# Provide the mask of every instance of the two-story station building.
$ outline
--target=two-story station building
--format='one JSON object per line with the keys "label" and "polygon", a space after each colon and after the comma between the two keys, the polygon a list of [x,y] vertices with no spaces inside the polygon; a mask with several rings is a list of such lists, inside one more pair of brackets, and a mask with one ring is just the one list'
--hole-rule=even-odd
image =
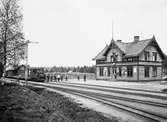
{"label": "two-story station building", "polygon": [[129,43],[125,43],[120,40],[115,41],[112,39],[110,44],[105,47],[93,60],[97,61],[96,62],[96,79],[107,80],[111,80],[130,81],[147,81],[152,80],[150,81],[157,80],[161,80],[162,78],[162,62],[165,58],[164,54],[158,44],[154,36],[150,39],[142,40],[139,39],[139,36],[134,36],[134,41]]}

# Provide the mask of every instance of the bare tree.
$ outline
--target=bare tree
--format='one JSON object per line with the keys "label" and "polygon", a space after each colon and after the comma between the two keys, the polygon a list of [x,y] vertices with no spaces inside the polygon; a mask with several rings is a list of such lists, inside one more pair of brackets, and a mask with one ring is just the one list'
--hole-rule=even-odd
{"label": "bare tree", "polygon": [[2,42],[3,46],[2,50],[0,50],[3,55],[0,57],[3,61],[4,68],[4,72],[5,74],[6,67],[9,65],[18,65],[19,61],[24,57],[24,36],[22,29],[22,18],[23,18],[19,4],[20,1],[18,0],[0,0],[0,39]]}

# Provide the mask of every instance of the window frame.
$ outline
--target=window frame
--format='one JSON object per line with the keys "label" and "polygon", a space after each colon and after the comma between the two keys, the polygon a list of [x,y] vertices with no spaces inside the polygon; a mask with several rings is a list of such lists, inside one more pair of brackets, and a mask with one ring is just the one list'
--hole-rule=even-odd
{"label": "window frame", "polygon": [[111,55],[110,58],[110,62],[113,62],[114,60],[113,55]]}
{"label": "window frame", "polygon": [[144,68],[144,72],[145,78],[149,78],[150,76],[149,72],[150,74],[150,67],[149,66],[145,66]]}
{"label": "window frame", "polygon": [[150,56],[150,52],[148,51],[144,51],[144,57],[145,61],[149,61]]}
{"label": "window frame", "polygon": [[127,77],[133,77],[133,66],[127,66]]}
{"label": "window frame", "polygon": [[122,75],[122,67],[119,67],[119,73],[118,74],[120,78]]}
{"label": "window frame", "polygon": [[152,68],[152,77],[157,77],[157,68],[158,67],[154,66]]}
{"label": "window frame", "polygon": [[99,76],[104,76],[104,67],[99,67]]}
{"label": "window frame", "polygon": [[157,61],[157,52],[152,52],[152,59],[153,61]]}
{"label": "window frame", "polygon": [[107,76],[109,77],[111,74],[110,67],[107,67],[107,74],[108,72]]}

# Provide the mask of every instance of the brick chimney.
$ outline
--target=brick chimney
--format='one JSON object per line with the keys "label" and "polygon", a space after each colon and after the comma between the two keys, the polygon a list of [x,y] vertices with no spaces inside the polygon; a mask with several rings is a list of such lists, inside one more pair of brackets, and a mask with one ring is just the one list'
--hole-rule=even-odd
{"label": "brick chimney", "polygon": [[134,36],[134,42],[138,42],[140,38],[139,36]]}

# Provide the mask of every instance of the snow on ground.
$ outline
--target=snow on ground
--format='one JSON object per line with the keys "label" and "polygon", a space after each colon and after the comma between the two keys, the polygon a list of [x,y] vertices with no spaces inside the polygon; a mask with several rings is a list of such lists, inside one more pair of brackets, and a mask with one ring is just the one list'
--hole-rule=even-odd
{"label": "snow on ground", "polygon": [[167,87],[167,83],[163,82],[165,81],[160,81],[144,82],[134,82],[118,81],[112,81],[96,80],[91,80],[83,81],[82,79],[78,80],[72,79],[70,79],[67,81],[64,82],[75,83],[85,84],[92,85],[108,86],[109,88],[109,86],[113,87],[128,88],[135,89],[144,90],[157,91],[161,91],[162,89],[166,89]]}

